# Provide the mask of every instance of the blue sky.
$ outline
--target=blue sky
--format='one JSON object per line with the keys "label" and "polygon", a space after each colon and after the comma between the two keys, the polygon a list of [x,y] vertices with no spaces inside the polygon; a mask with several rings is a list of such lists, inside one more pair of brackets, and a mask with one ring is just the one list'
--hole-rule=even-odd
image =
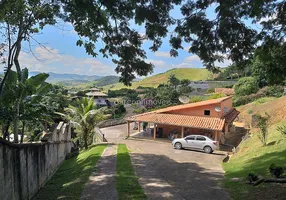
{"label": "blue sky", "polygon": [[[24,44],[20,58],[20,62],[22,63],[22,67],[27,67],[31,71],[51,72],[60,73],[71,73],[89,75],[98,75],[102,76],[107,75],[116,75],[115,70],[115,65],[111,62],[111,58],[103,58],[100,53],[96,58],[86,55],[84,47],[78,47],[75,45],[78,37],[70,24],[62,23],[55,27],[51,26],[45,27],[43,31],[39,34],[35,35],[36,40],[43,44],[43,48],[35,42],[32,42],[31,51],[32,49],[33,55],[30,51],[30,48],[28,44]],[[170,48],[169,43],[169,37],[165,38],[162,46],[157,53],[152,52],[148,49],[151,44],[149,41],[145,41],[143,45],[144,50],[147,52],[147,57],[146,61],[153,63],[155,67],[153,74],[161,73],[173,68],[199,68],[203,67],[201,62],[198,56],[188,53],[189,44],[185,44],[184,50],[179,50],[179,56],[175,58],[169,56],[169,52]],[[172,11],[172,15],[176,18],[181,15],[178,7]],[[140,33],[144,34],[144,27],[133,26]],[[212,8],[207,12],[210,17],[215,16]],[[226,66],[231,62],[227,61],[219,65],[223,67]]]}

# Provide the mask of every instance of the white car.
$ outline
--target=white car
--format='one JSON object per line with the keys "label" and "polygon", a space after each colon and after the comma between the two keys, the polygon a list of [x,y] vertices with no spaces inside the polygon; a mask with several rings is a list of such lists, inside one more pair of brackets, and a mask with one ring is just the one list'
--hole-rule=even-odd
{"label": "white car", "polygon": [[190,135],[183,138],[174,139],[172,142],[173,147],[177,149],[187,148],[194,149],[202,150],[206,153],[211,153],[219,148],[219,144],[218,142],[213,140],[206,136],[200,135]]}

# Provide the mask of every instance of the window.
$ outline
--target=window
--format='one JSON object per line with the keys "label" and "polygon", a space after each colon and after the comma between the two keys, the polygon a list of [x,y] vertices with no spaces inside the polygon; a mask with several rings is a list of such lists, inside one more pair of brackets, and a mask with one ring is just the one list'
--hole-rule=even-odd
{"label": "window", "polygon": [[210,114],[210,110],[204,110],[204,115],[205,115],[209,116]]}
{"label": "window", "polygon": [[197,135],[196,140],[202,141],[205,141],[207,139],[205,137],[198,136]]}
{"label": "window", "polygon": [[229,110],[229,108],[225,107],[224,108],[224,113],[227,113]]}
{"label": "window", "polygon": [[194,136],[190,136],[185,139],[187,140],[195,140],[195,137]]}

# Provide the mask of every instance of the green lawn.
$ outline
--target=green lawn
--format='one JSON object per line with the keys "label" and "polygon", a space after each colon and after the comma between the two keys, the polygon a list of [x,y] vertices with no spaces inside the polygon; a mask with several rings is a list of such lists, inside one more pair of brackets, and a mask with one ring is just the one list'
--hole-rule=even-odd
{"label": "green lawn", "polygon": [[57,171],[52,177],[39,192],[34,199],[49,200],[63,199],[74,200],[78,200],[86,183],[102,153],[106,147],[106,145],[98,145],[82,152],[77,156],[63,162],[63,163]]}
{"label": "green lawn", "polygon": [[139,177],[135,176],[128,150],[125,144],[119,144],[118,147],[117,157],[116,170],[116,187],[118,194],[118,196],[119,200],[142,200],[147,199],[147,197],[144,192],[139,183],[138,182],[138,178]]}
{"label": "green lawn", "polygon": [[[268,146],[263,147],[255,132],[252,137],[244,142],[240,148],[240,151],[234,155],[228,163],[224,163],[223,166],[226,173],[225,187],[231,192],[231,196],[235,199],[284,199],[280,197],[284,197],[286,200],[286,189],[285,184],[272,184],[266,183],[255,187],[245,183],[248,173],[253,172],[264,177],[270,177],[270,174],[268,170],[269,166],[273,163],[278,166],[282,166],[286,170],[286,140],[276,129],[278,125],[286,124],[286,122],[282,122],[273,126],[269,128],[269,133]],[[230,178],[243,178],[243,181],[237,182],[230,181]]]}

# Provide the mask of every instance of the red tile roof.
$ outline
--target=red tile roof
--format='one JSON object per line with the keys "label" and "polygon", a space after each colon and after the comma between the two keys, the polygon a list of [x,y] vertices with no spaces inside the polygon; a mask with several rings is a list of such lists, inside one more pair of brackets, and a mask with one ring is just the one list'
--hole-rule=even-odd
{"label": "red tile roof", "polygon": [[186,104],[174,106],[169,107],[152,111],[152,113],[160,113],[169,112],[171,111],[183,109],[197,107],[211,104],[215,104],[220,103],[232,97],[223,97],[221,98],[209,100],[193,103]]}
{"label": "red tile roof", "polygon": [[224,126],[225,120],[223,119],[211,117],[190,116],[186,115],[171,114],[157,113],[146,113],[144,114],[132,116],[127,118],[128,121],[153,122],[151,123],[154,123],[172,125],[203,129],[212,130],[222,131]]}
{"label": "red tile roof", "polygon": [[225,121],[228,123],[232,123],[236,118],[239,114],[241,112],[238,111],[234,108],[232,108],[229,112],[224,115]]}
{"label": "red tile roof", "polygon": [[227,95],[234,95],[234,93],[235,93],[233,88],[215,88],[215,93],[221,93]]}

